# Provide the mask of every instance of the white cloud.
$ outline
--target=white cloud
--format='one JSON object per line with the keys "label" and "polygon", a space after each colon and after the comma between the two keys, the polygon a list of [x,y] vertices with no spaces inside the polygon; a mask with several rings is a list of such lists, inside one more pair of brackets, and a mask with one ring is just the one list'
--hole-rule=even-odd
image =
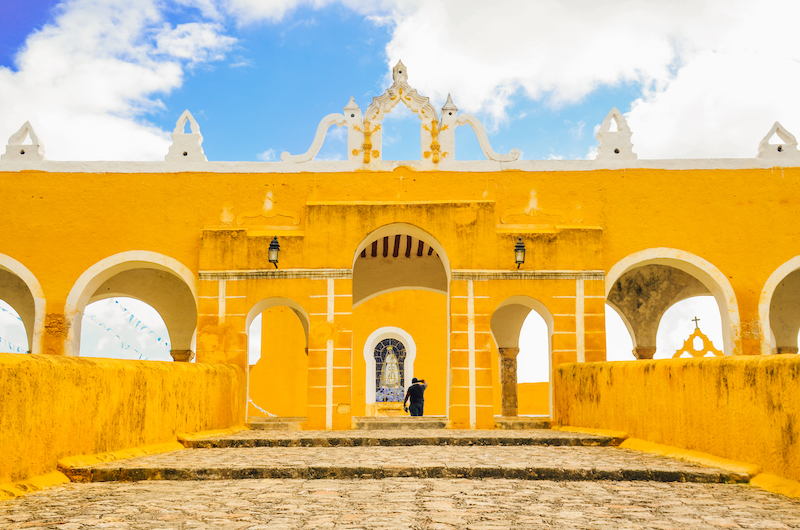
{"label": "white cloud", "polygon": [[643,86],[643,95],[630,113],[635,149],[642,157],[753,156],[760,139],[776,119],[800,134],[800,103],[789,93],[800,78],[800,48],[796,44],[794,22],[800,15],[800,4],[792,0],[774,0],[763,2],[708,0],[681,0],[669,2],[621,1],[614,3],[585,0],[542,1],[510,0],[499,4],[475,0],[443,0],[420,3],[392,12],[395,28],[387,50],[389,66],[401,58],[409,69],[411,85],[442,103],[448,91],[463,111],[489,115],[495,122],[505,121],[514,96],[521,94],[556,107],[577,102],[600,87],[632,82]]}
{"label": "white cloud", "polygon": [[184,64],[216,60],[233,44],[234,39],[221,34],[221,27],[214,23],[191,23],[172,28],[164,21],[161,2],[145,0],[134,3],[123,0],[72,0],[60,4],[60,13],[53,23],[30,35],[16,58],[17,71],[0,67],[0,139],[7,138],[26,121],[31,121],[49,158],[64,160],[162,160],[169,147],[169,134],[143,120],[146,113],[162,107],[156,95],[168,93],[182,84]]}
{"label": "white cloud", "polygon": [[276,152],[274,149],[271,148],[257,155],[257,157],[259,160],[267,162],[272,161],[277,161]]}

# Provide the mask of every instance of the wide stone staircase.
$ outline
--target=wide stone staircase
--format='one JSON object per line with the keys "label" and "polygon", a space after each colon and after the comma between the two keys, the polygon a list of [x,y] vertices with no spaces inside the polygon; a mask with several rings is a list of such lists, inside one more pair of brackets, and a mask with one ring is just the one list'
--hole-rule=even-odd
{"label": "wide stone staircase", "polygon": [[725,528],[800,528],[800,502],[747,485],[749,474],[734,467],[719,469],[622,448],[624,434],[588,434],[548,428],[550,423],[540,418],[497,418],[495,430],[447,430],[445,418],[355,418],[352,431],[304,431],[305,418],[252,419],[248,429],[220,436],[183,436],[183,449],[175,442],[152,450],[148,455],[122,459],[113,454],[78,458],[60,469],[74,481],[0,504],[0,528],[12,530],[34,528],[161,530],[193,529],[278,530],[282,529],[423,530],[542,528],[581,530],[655,529],[694,530]]}
{"label": "wide stone staircase", "polygon": [[623,439],[617,437],[550,430],[544,420],[498,419],[500,428],[493,430],[446,430],[446,418],[424,417],[420,418],[356,418],[350,431],[302,431],[303,418],[270,418],[249,422],[250,429],[229,435],[184,441],[187,450],[170,452],[65,469],[65,473],[75,482],[140,481],[144,480],[297,479],[378,479],[403,477],[449,479],[505,479],[579,481],[596,480],[723,483],[748,482],[748,475],[617,448]]}

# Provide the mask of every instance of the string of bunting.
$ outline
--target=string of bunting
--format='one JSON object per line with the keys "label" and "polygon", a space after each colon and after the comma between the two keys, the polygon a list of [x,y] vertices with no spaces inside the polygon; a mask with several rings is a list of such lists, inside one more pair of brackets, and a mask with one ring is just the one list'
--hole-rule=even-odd
{"label": "string of bunting", "polygon": [[[117,300],[114,300],[115,304],[121,309],[128,323],[137,331],[146,333],[155,337],[158,342],[164,345],[164,347],[169,351],[169,342],[165,340],[146,325],[128,309]],[[88,315],[91,321],[112,334],[120,344],[122,351],[130,350],[139,355],[138,359],[143,360],[148,360],[138,349],[127,343],[110,327],[104,323],[96,319],[94,315]]]}

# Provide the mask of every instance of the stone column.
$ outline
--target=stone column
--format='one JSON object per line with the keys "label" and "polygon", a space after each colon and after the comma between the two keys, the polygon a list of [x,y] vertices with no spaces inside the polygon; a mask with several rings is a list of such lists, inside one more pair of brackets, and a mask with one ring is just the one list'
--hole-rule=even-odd
{"label": "stone column", "polygon": [[517,356],[519,352],[519,348],[510,347],[506,348],[499,348],[500,362],[501,398],[501,412],[502,416],[517,416],[518,412],[517,381]]}
{"label": "stone column", "polygon": [[652,359],[656,351],[656,347],[650,347],[638,346],[633,349],[633,354],[637,360],[645,360]]}
{"label": "stone column", "polygon": [[195,353],[191,350],[171,350],[170,354],[175,362],[190,362],[195,358]]}

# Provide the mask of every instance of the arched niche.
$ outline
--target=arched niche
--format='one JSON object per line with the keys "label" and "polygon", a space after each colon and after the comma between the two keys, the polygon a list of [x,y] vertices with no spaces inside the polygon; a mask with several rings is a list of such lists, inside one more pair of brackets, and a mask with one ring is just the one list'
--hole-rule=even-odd
{"label": "arched niche", "polygon": [[796,256],[780,266],[770,276],[763,287],[759,300],[760,349],[763,355],[778,353],[798,353],[798,331],[800,331],[800,256]]}
{"label": "arched niche", "polygon": [[163,319],[171,339],[172,352],[191,352],[197,324],[197,299],[194,275],[187,267],[170,257],[150,251],[128,251],[105,258],[87,269],[75,283],[67,299],[65,310],[68,333],[65,349],[65,355],[80,355],[81,323],[84,309],[90,303],[112,297],[127,297],[136,299],[153,307]]}
{"label": "arched niche", "polygon": [[398,327],[386,326],[375,330],[369,335],[364,344],[363,354],[366,366],[365,375],[365,404],[371,404],[376,402],[376,361],[374,356],[374,352],[377,345],[386,339],[394,339],[400,341],[405,347],[406,354],[404,365],[404,385],[406,389],[410,386],[412,378],[414,377],[414,362],[416,358],[417,348],[416,344],[412,336],[408,332]]}
{"label": "arched niche", "polygon": [[364,238],[354,254],[353,265],[353,307],[382,294],[405,289],[417,289],[447,294],[450,276],[449,261],[442,245],[432,236],[423,230],[413,225],[404,223],[395,223],[377,229]]}
{"label": "arched niche", "polygon": [[655,338],[659,323],[665,311],[675,303],[694,296],[709,295],[714,297],[719,307],[723,331],[724,354],[729,355],[738,354],[740,346],[740,323],[738,305],[734,291],[726,276],[709,262],[687,251],[669,248],[652,248],[632,254],[622,259],[611,268],[606,276],[606,302],[621,314],[634,340],[634,349],[638,358],[651,358],[655,352]]}
{"label": "arched niche", "polygon": [[6,255],[0,254],[0,298],[13,307],[20,317],[25,328],[30,352],[36,354],[42,353],[42,335],[44,331],[45,309],[45,298],[40,284],[32,272],[18,261]]}

